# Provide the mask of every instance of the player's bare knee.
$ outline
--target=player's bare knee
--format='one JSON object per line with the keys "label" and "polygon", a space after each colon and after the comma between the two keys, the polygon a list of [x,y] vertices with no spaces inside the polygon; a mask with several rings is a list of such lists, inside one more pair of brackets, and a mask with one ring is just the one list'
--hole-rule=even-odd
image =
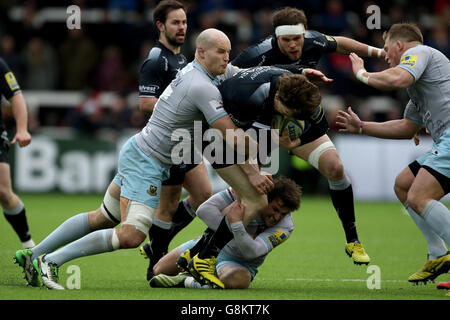
{"label": "player's bare knee", "polygon": [[116,230],[117,236],[119,240],[121,249],[136,248],[145,240],[146,236],[147,235],[138,230],[133,226],[129,225],[124,225],[120,228]]}
{"label": "player's bare knee", "polygon": [[14,194],[11,189],[7,188],[8,187],[1,186],[0,189],[0,203],[2,206],[6,206],[8,207],[10,205],[14,198]]}
{"label": "player's bare knee", "polygon": [[412,192],[408,192],[407,194],[407,198],[406,200],[411,209],[415,211],[416,213],[420,214],[423,210],[426,204],[426,200],[423,199],[418,195]]}
{"label": "player's bare knee", "polygon": [[324,172],[327,178],[332,181],[337,181],[342,180],[345,176],[344,167],[341,161],[337,160],[333,161],[331,161],[325,165]]}
{"label": "player's bare knee", "polygon": [[246,289],[250,286],[251,278],[248,272],[242,272],[236,271],[234,272],[227,272],[222,275],[220,279],[224,284],[227,289]]}

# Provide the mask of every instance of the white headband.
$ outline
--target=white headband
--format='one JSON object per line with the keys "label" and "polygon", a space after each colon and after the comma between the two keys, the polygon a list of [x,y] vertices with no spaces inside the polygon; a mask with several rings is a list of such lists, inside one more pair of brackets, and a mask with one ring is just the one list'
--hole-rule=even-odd
{"label": "white headband", "polygon": [[276,27],[275,31],[275,35],[277,36],[290,35],[304,34],[305,32],[305,28],[303,24],[301,22],[300,24],[294,25],[283,25]]}

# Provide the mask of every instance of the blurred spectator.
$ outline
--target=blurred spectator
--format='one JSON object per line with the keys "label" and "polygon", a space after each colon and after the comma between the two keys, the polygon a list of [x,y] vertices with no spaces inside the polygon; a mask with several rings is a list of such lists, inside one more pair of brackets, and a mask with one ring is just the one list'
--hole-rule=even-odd
{"label": "blurred spectator", "polygon": [[24,83],[25,71],[25,67],[22,55],[16,49],[16,41],[13,36],[8,34],[1,38],[0,49],[0,55],[5,61],[9,66],[14,73],[19,83]]}
{"label": "blurred spectator", "polygon": [[116,46],[109,46],[104,49],[101,59],[99,67],[98,67],[95,79],[95,89],[102,91],[118,91],[122,90],[125,86],[126,77],[125,72],[124,65],[120,48]]}
{"label": "blurred spectator", "polygon": [[78,90],[92,87],[91,76],[95,69],[98,59],[98,49],[90,38],[84,35],[82,29],[74,29],[72,30],[68,30],[68,37],[62,44],[60,48],[61,58],[62,75],[63,89],[70,90]]}
{"label": "blurred spectator", "polygon": [[448,20],[447,25],[442,21],[438,21],[433,28],[431,33],[431,37],[425,40],[425,44],[437,49],[448,57],[450,53],[450,45],[448,27],[449,29]]}
{"label": "blurred spectator", "polygon": [[24,83],[24,89],[41,90],[52,90],[56,89],[59,69],[55,54],[52,48],[45,43],[41,38],[35,36],[30,40],[24,53],[24,59],[27,72]]}
{"label": "blurred spectator", "polygon": [[132,113],[132,109],[128,106],[127,97],[126,93],[119,93],[116,97],[110,108],[106,109],[103,118],[103,127],[113,129],[119,132],[123,130],[131,127],[131,123],[130,121]]}
{"label": "blurred spectator", "polygon": [[[311,22],[320,26],[321,31],[330,35],[338,35],[349,27],[349,23],[347,19],[347,14],[344,9],[342,0],[328,0],[326,3],[326,8],[324,12],[318,16],[314,17]],[[309,26],[310,29],[315,29],[311,26]]]}
{"label": "blurred spectator", "polygon": [[139,51],[138,56],[130,65],[127,71],[130,77],[130,88],[128,89],[132,90],[137,91],[139,80],[139,74],[142,63],[144,62],[148,55],[148,54],[153,46],[154,46],[154,42],[146,41],[142,43]]}
{"label": "blurred spectator", "polygon": [[95,136],[98,130],[102,128],[103,124],[103,117],[105,113],[105,109],[101,102],[100,91],[93,91],[88,93],[87,93],[85,98],[77,108],[70,111],[67,120],[68,124],[79,131],[79,133]]}

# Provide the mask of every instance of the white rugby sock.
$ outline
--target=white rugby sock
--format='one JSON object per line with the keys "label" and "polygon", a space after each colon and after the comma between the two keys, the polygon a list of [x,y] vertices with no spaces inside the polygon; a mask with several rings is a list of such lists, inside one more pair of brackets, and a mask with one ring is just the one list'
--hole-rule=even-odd
{"label": "white rugby sock", "polygon": [[418,214],[409,206],[406,201],[403,205],[413,220],[424,236],[428,246],[428,259],[433,260],[447,253],[447,249],[444,242],[442,238],[438,236],[423,218]]}
{"label": "white rugby sock", "polygon": [[68,219],[64,222],[52,232],[41,242],[38,245],[31,249],[32,253],[31,259],[34,259],[45,253],[50,253],[59,248],[67,244],[84,236],[90,232],[90,228],[88,216],[88,213],[81,213]]}
{"label": "white rugby sock", "polygon": [[447,245],[450,245],[450,212],[445,205],[440,202],[435,200],[430,200],[426,205],[421,215],[424,219],[433,229],[433,231],[445,241]]}
{"label": "white rugby sock", "polygon": [[113,235],[116,229],[110,228],[112,229],[107,229],[95,231],[72,243],[52,253],[45,256],[45,261],[54,263],[59,266],[60,266],[66,262],[80,257],[98,254],[112,251],[114,250],[113,241]]}
{"label": "white rugby sock", "polygon": [[204,289],[210,289],[212,288],[208,285],[202,285],[196,281],[193,277],[187,277],[184,282],[185,288],[189,288]]}

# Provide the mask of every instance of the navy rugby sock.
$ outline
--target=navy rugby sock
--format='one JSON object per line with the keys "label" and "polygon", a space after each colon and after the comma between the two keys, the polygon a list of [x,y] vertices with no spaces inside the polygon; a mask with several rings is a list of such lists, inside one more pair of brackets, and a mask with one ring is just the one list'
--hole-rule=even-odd
{"label": "navy rugby sock", "polygon": [[346,177],[342,180],[338,181],[329,181],[330,189],[330,193],[333,205],[335,209],[342,224],[345,234],[347,243],[354,242],[359,242],[357,232],[355,220],[354,203],[353,193],[352,186],[350,182]]}
{"label": "navy rugby sock", "polygon": [[200,259],[204,259],[209,258],[213,256],[217,256],[220,251],[229,241],[233,239],[233,234],[229,229],[226,217],[224,217],[221,222],[215,233],[211,237],[211,238],[205,247],[199,252],[198,256]]}
{"label": "navy rugby sock", "polygon": [[9,209],[4,209],[4,215],[6,219],[10,224],[23,243],[31,239],[29,228],[27,221],[25,208],[22,202],[21,203],[20,199],[18,204],[15,208]]}

